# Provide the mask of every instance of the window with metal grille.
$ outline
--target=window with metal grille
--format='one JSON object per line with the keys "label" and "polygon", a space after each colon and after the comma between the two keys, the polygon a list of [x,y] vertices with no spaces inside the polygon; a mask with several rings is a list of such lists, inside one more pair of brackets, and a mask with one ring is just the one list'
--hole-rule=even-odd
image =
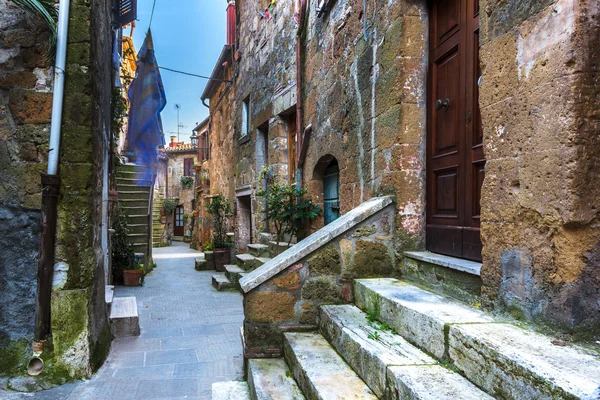
{"label": "window with metal grille", "polygon": [[119,26],[123,26],[128,24],[137,19],[137,0],[115,0],[115,24]]}

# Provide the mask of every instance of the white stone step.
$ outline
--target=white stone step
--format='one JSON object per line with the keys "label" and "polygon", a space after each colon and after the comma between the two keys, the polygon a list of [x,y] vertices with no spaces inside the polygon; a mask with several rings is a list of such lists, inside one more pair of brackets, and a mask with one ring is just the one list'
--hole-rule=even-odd
{"label": "white stone step", "polygon": [[[437,361],[409,343],[402,337],[394,333],[387,327],[375,321],[369,321],[366,314],[353,305],[338,305],[336,306],[322,306],[320,310],[320,329],[324,336],[352,368],[369,386],[378,397],[384,397],[386,392],[392,394],[392,398],[430,399],[435,400],[440,398],[472,400],[493,399],[459,374],[437,365]],[[423,385],[425,376],[429,381],[427,385]],[[395,393],[400,393],[399,398]]]}
{"label": "white stone step", "polygon": [[296,380],[299,384],[305,396],[310,399],[366,399],[373,400],[378,399],[369,388],[344,361],[329,344],[322,335],[310,333],[284,333],[284,352],[285,358]]}
{"label": "white stone step", "polygon": [[293,378],[284,360],[280,359],[250,359],[248,362],[248,383],[250,390],[251,396],[253,400],[303,400],[305,399]]}
{"label": "white stone step", "polygon": [[391,278],[381,278],[379,279],[360,279],[354,281],[356,306],[370,313],[375,313],[377,318],[395,328],[397,333],[412,343],[424,349],[438,359],[442,359],[445,355],[446,346],[444,329],[446,324],[459,323],[478,323],[493,322],[492,318],[479,311],[458,303],[457,302]]}
{"label": "white stone step", "polygon": [[258,244],[254,243],[252,244],[248,244],[247,246],[249,250],[250,254],[256,257],[263,257],[268,255],[269,253],[269,246],[264,244]]}
{"label": "white stone step", "polygon": [[216,382],[212,384],[212,400],[251,400],[248,384],[242,381],[226,381],[224,382]]}
{"label": "white stone step", "polygon": [[140,333],[139,320],[136,299],[135,297],[114,297],[113,300],[110,313],[111,332],[114,337],[139,336]]}
{"label": "white stone step", "polygon": [[221,291],[234,288],[234,284],[223,274],[222,273],[218,274],[212,275],[212,286],[219,291]]}
{"label": "white stone step", "polygon": [[357,305],[370,313],[375,313],[407,339],[439,358],[443,357],[459,369],[469,380],[496,397],[510,399],[600,399],[600,358],[598,354],[574,345],[560,346],[551,337],[523,329],[508,323],[496,322],[490,316],[449,299],[415,287],[394,279],[375,279],[355,280],[355,297]]}

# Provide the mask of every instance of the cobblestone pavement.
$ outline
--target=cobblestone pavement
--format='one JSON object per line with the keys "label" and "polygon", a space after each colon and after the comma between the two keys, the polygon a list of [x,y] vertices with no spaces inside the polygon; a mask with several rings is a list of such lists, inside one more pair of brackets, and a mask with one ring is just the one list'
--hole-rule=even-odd
{"label": "cobblestone pavement", "polygon": [[109,357],[104,366],[88,381],[78,382],[35,394],[21,394],[0,392],[0,398],[15,399],[121,400],[154,399],[210,399],[211,384],[217,381],[243,379],[243,362],[240,330],[243,320],[242,295],[233,291],[218,292],[211,287],[211,271],[194,271],[194,259],[200,252],[189,249],[187,244],[175,243],[172,247],[153,249],[153,255],[158,267],[146,277],[144,287],[117,287],[114,295],[118,297],[136,296],[140,319],[141,335],[136,338],[120,338],[113,341]]}

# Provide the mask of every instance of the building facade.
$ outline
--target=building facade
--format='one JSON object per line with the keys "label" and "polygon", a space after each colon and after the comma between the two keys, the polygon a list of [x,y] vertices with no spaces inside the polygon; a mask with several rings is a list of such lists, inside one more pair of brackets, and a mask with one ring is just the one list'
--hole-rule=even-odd
{"label": "building facade", "polygon": [[[504,2],[459,0],[432,2],[334,0],[265,2],[254,0],[228,2],[229,11],[235,6],[235,18],[228,14],[231,34],[215,69],[202,99],[210,102],[210,133],[211,141],[210,194],[222,193],[235,203],[236,248],[241,252],[265,230],[256,195],[259,173],[265,164],[279,178],[299,182],[325,211],[312,228],[317,229],[376,195],[394,194],[397,211],[393,238],[396,257],[395,272],[451,295],[471,294],[487,308],[508,311],[513,315],[571,332],[598,332],[600,321],[600,290],[598,210],[597,114],[593,106],[599,87],[593,71],[597,62],[598,11],[589,0],[527,1]],[[435,265],[436,254],[478,263],[481,273],[474,275]],[[411,258],[410,251],[432,252],[434,264]]]}

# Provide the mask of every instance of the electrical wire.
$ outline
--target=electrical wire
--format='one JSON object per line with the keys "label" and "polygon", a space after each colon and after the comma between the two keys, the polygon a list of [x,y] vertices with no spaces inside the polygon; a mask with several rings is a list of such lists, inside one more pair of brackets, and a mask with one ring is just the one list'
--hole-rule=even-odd
{"label": "electrical wire", "polygon": [[232,82],[230,80],[226,80],[213,78],[206,76],[190,73],[173,69],[161,66],[159,66],[160,69],[169,71],[181,74],[200,78],[205,79],[222,82],[226,82],[228,83]]}

